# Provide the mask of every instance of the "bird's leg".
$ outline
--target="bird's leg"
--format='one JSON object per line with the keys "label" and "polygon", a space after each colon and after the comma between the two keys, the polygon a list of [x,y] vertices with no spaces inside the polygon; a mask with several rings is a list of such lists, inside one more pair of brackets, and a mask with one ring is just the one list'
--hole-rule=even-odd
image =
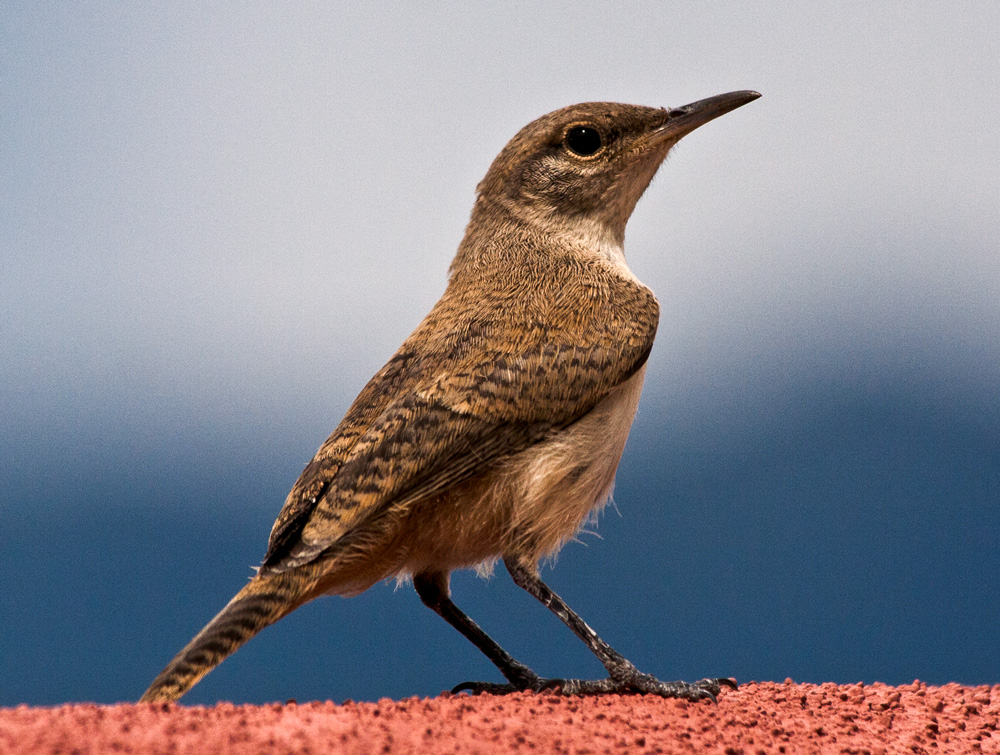
{"label": "bird's leg", "polygon": [[642,673],[629,661],[611,647],[547,585],[540,579],[535,570],[510,560],[505,560],[505,564],[515,583],[540,601],[565,623],[595,654],[608,671],[610,678],[602,680],[548,680],[547,687],[556,682],[564,694],[639,693],[696,700],[708,698],[714,701],[722,686],[736,687],[731,679],[705,679],[693,684],[681,681],[663,682],[648,674]]}
{"label": "bird's leg", "polygon": [[422,602],[445,620],[478,648],[501,672],[510,684],[499,684],[472,682],[461,684],[454,688],[453,692],[468,690],[500,694],[514,691],[541,690],[546,682],[527,666],[512,657],[467,615],[456,606],[449,596],[448,575],[443,573],[423,573],[413,577],[414,587]]}

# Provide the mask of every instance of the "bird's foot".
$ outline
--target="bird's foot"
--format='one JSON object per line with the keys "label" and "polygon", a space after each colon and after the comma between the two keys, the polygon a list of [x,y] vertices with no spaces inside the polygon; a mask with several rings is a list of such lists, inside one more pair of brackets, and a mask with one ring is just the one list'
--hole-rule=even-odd
{"label": "bird's foot", "polygon": [[532,679],[526,678],[515,683],[466,682],[455,687],[451,693],[468,691],[474,694],[490,694],[501,695],[525,691],[541,692],[550,690],[558,694],[567,695],[640,694],[651,694],[666,698],[674,698],[696,701],[707,698],[715,703],[722,687],[737,688],[736,682],[727,678],[713,678],[691,683],[681,681],[663,682],[650,675],[635,670],[634,673],[618,674],[618,679],[583,680],[579,679],[544,678],[536,676]]}
{"label": "bird's foot", "polygon": [[508,683],[472,682],[465,682],[456,686],[451,691],[453,695],[463,691],[468,691],[475,695],[484,693],[500,695],[526,691],[539,692],[552,686],[550,682],[562,680],[550,680],[541,677],[528,667],[515,661],[504,670],[504,674],[508,679]]}
{"label": "bird's foot", "polygon": [[723,686],[735,689],[737,685],[733,680],[726,678],[711,678],[692,683],[681,681],[663,682],[651,675],[640,672],[633,668],[630,673],[616,674],[616,678],[611,678],[600,680],[565,680],[565,684],[561,686],[563,694],[644,694],[655,695],[665,698],[674,698],[695,701],[707,699],[717,703],[717,697]]}

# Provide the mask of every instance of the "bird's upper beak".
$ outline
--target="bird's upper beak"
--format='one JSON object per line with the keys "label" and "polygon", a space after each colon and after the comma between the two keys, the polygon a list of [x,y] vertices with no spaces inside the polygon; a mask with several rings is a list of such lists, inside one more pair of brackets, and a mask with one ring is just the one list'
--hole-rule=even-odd
{"label": "bird's upper beak", "polygon": [[748,90],[742,90],[719,95],[697,101],[684,106],[667,110],[668,121],[650,134],[651,144],[658,144],[670,140],[675,141],[704,124],[760,97],[760,93]]}

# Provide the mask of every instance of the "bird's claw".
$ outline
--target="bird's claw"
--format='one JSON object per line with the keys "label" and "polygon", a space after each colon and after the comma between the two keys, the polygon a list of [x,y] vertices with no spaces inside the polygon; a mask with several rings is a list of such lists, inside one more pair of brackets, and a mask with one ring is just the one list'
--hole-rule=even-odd
{"label": "bird's claw", "polygon": [[519,691],[523,691],[520,687],[509,683],[504,684],[498,683],[466,681],[456,686],[451,691],[452,694],[457,694],[464,691],[467,691],[474,695],[485,694],[503,695]]}
{"label": "bird's claw", "polygon": [[463,691],[468,691],[475,695],[484,693],[500,695],[526,691],[540,692],[557,686],[563,680],[542,678],[528,667],[519,664],[509,670],[507,674],[509,681],[505,683],[475,682],[465,682],[456,686],[451,691],[453,695]]}
{"label": "bird's claw", "polygon": [[542,692],[550,691],[563,695],[635,694],[651,694],[666,698],[675,698],[695,701],[706,699],[716,702],[722,687],[737,688],[736,682],[728,678],[710,678],[691,683],[681,681],[663,682],[650,675],[637,672],[624,678],[592,680],[549,678],[537,678],[517,684],[511,683],[465,682],[452,689],[453,695],[467,690],[474,695],[485,694],[502,695],[526,691]]}

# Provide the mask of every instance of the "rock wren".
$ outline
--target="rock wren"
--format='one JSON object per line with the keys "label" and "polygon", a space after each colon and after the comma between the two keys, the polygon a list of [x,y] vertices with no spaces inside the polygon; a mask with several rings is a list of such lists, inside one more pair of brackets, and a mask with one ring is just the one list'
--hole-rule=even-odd
{"label": "rock wren", "polygon": [[[623,250],[626,221],[670,149],[688,132],[761,96],[754,91],[737,91],[669,110],[602,102],[581,104],[555,111],[525,126],[502,150],[479,185],[471,219],[450,269],[447,290],[424,320],[367,385],[295,483],[271,531],[267,553],[257,574],[161,672],[140,700],[173,701],[259,631],[319,595],[354,595],[387,578],[411,577],[420,599],[472,642],[499,668],[507,683],[468,682],[454,689],[496,693],[554,688],[565,694],[648,693],[694,700],[714,697],[728,679],[706,679],[696,683],[664,682],[643,673],[605,642],[540,579],[538,563],[558,550],[608,498],[636,409],[659,318],[658,301],[627,267]],[[610,675],[603,680],[545,679],[512,657],[452,602],[448,585],[452,570],[492,564],[501,558],[515,582],[554,612],[599,658]]]}

